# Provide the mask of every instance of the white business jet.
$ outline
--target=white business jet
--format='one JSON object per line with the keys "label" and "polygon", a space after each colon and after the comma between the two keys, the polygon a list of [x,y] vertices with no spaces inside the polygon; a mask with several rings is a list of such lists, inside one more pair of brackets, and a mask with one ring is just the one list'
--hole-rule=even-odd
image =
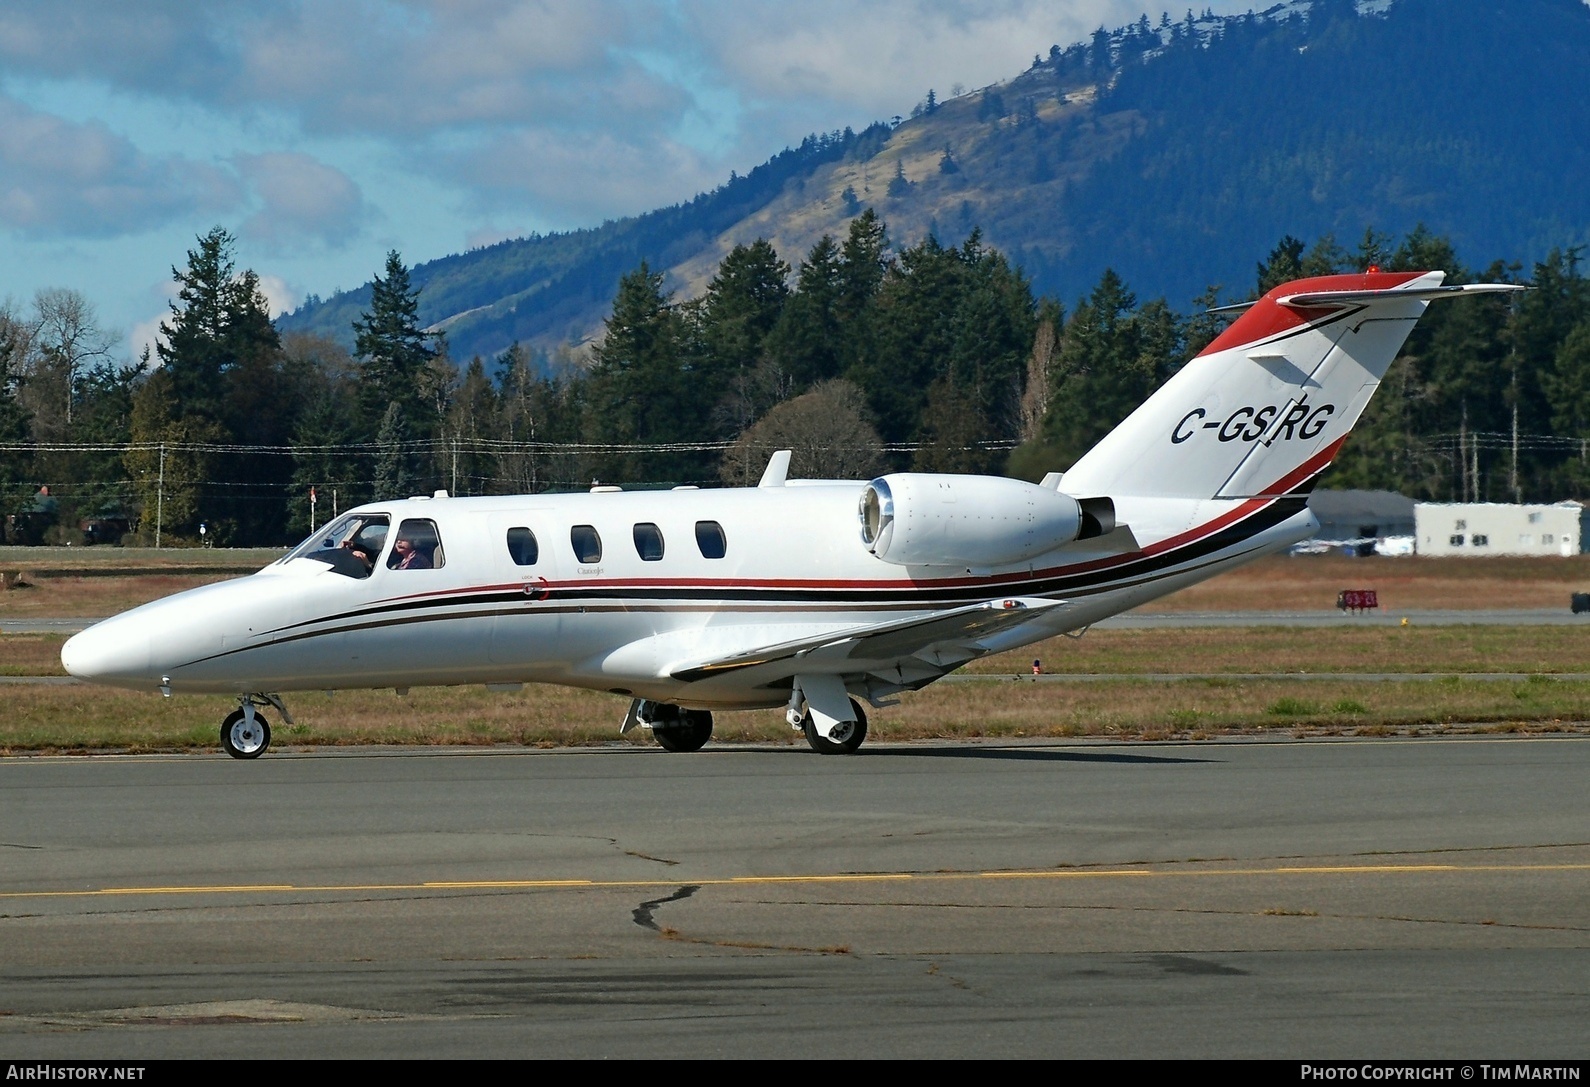
{"label": "white business jet", "polygon": [[883,708],[978,657],[1068,633],[1311,536],[1319,526],[1305,503],[1427,304],[1434,299],[1519,288],[1503,285],[1442,286],[1444,274],[1372,272],[1297,281],[1271,290],[1073,466],[1036,484],[998,477],[897,473],[869,481],[787,480],[788,451],[774,454],[757,488],[624,492],[608,486],[577,494],[378,501],[349,511],[258,574],[180,593],[96,624],[67,641],[61,657],[70,674],[92,682],[152,691],[232,693],[240,703],[221,726],[222,747],[235,758],[257,758],[271,742],[264,706],[291,720],[282,693],[314,689],[551,683],[608,691],[632,699],[620,731],[646,728],[667,751],[694,751],[710,740],[713,711],[779,707],[819,753],[854,753],[868,732],[862,703]]}

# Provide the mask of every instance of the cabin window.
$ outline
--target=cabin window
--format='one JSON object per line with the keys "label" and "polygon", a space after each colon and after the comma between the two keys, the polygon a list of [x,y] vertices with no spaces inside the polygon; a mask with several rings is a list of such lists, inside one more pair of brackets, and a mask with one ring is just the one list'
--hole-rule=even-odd
{"label": "cabin window", "polygon": [[1472,538],[1472,545],[1476,547],[1483,547],[1488,546],[1488,535],[1484,534],[1474,534]]}
{"label": "cabin window", "polygon": [[401,521],[385,565],[390,569],[407,570],[441,568],[445,562],[439,534],[433,520],[412,518]]}
{"label": "cabin window", "polygon": [[698,521],[695,525],[695,534],[699,549],[703,557],[710,559],[722,559],[726,553],[726,538],[720,523],[713,521]]}
{"label": "cabin window", "polygon": [[590,525],[575,525],[570,532],[570,540],[578,562],[589,565],[599,563],[602,557],[602,542],[596,529]]}
{"label": "cabin window", "polygon": [[307,539],[280,561],[285,562],[302,557],[322,562],[341,575],[360,579],[368,577],[385,543],[390,519],[384,514],[350,514],[342,517]]}
{"label": "cabin window", "polygon": [[1461,547],[1465,541],[1464,535],[1460,534],[1455,534],[1449,537],[1449,545],[1455,547]]}
{"label": "cabin window", "polygon": [[643,561],[658,561],[663,558],[664,550],[663,536],[658,526],[653,523],[638,523],[633,526],[633,539],[637,553]]}
{"label": "cabin window", "polygon": [[507,530],[506,539],[508,551],[514,563],[520,566],[531,566],[537,563],[539,554],[537,541],[533,532],[527,527],[514,527]]}

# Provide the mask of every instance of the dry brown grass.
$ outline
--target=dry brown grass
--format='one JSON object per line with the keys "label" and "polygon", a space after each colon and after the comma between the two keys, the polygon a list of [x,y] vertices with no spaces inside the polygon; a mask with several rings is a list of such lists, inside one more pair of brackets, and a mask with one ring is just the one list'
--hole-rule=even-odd
{"label": "dry brown grass", "polygon": [[1590,590],[1590,554],[1561,558],[1393,558],[1377,556],[1356,559],[1334,554],[1319,556],[1271,556],[1153,602],[1141,609],[1148,612],[1334,611],[1337,591],[1349,588],[1376,589],[1382,611],[1568,608],[1571,593]]}
{"label": "dry brown grass", "polygon": [[[391,690],[295,693],[285,698],[297,724],[288,726],[273,709],[267,711],[276,745],[490,745],[567,746],[650,743],[649,735],[638,730],[625,739],[617,733],[628,701],[612,695],[555,687],[533,687],[510,695],[475,687],[416,689],[400,697]],[[235,700],[221,696],[160,697],[156,695],[74,685],[70,686],[8,686],[0,689],[0,752],[108,750],[153,751],[216,747],[221,719],[235,707]],[[727,741],[794,739],[794,735],[775,714],[733,714],[720,717],[715,736]]]}
{"label": "dry brown grass", "polygon": [[43,571],[74,568],[117,569],[187,568],[202,567],[247,572],[260,568],[281,557],[283,549],[261,548],[190,548],[178,547],[152,548],[100,546],[90,547],[34,547],[0,546],[0,570]]}
{"label": "dry brown grass", "polygon": [[60,635],[0,635],[0,676],[57,676],[65,674],[60,662],[60,649],[66,637]]}
{"label": "dry brown grass", "polygon": [[[1590,729],[1590,683],[1539,679],[1522,682],[1450,680],[1385,683],[1189,680],[1168,683],[1131,680],[1072,684],[1003,680],[942,684],[906,697],[898,707],[872,712],[871,736],[879,740],[1039,737],[1108,737],[1146,740],[1201,739],[1216,735],[1383,735],[1434,732],[1564,732]],[[374,744],[575,746],[650,743],[643,730],[618,737],[625,701],[613,695],[538,686],[510,695],[463,687],[421,690],[400,697],[389,691],[296,694],[287,700],[298,724],[289,727],[270,711],[277,747]],[[0,754],[75,751],[171,751],[216,748],[220,720],[235,704],[225,697],[161,697],[80,686],[5,687],[0,726]],[[777,710],[717,715],[715,742],[801,743]]]}
{"label": "dry brown grass", "polygon": [[1047,672],[1065,674],[1423,672],[1590,672],[1590,622],[1585,626],[1371,626],[1344,619],[1340,627],[1246,627],[1095,629],[1078,638],[1062,637],[974,662],[965,670],[983,674],[1028,674],[1034,658],[1041,659]]}
{"label": "dry brown grass", "polygon": [[144,575],[120,577],[54,578],[25,577],[22,585],[0,592],[0,618],[11,619],[45,618],[103,618],[178,592],[234,576],[226,574],[207,575]]}

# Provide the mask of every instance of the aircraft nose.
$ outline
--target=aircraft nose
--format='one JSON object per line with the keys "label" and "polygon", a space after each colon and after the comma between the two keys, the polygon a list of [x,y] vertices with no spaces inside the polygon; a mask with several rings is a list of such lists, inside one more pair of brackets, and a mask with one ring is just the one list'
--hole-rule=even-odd
{"label": "aircraft nose", "polygon": [[111,619],[96,624],[69,638],[60,651],[62,664],[71,675],[84,680],[116,683],[142,680],[147,683],[158,678],[151,676],[152,642],[147,626]]}

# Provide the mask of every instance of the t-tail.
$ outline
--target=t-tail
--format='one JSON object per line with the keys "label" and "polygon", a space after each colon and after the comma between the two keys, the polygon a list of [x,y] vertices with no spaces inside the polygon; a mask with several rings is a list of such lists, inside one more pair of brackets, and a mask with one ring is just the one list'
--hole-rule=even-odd
{"label": "t-tail", "polygon": [[1475,293],[1524,289],[1505,284],[1442,285],[1445,272],[1372,272],[1297,280],[1277,287],[1253,304],[1215,340],[1065,473],[1063,488],[1067,493],[1234,499],[1261,498],[1306,492],[1336,455],[1416,323],[1431,300]]}

